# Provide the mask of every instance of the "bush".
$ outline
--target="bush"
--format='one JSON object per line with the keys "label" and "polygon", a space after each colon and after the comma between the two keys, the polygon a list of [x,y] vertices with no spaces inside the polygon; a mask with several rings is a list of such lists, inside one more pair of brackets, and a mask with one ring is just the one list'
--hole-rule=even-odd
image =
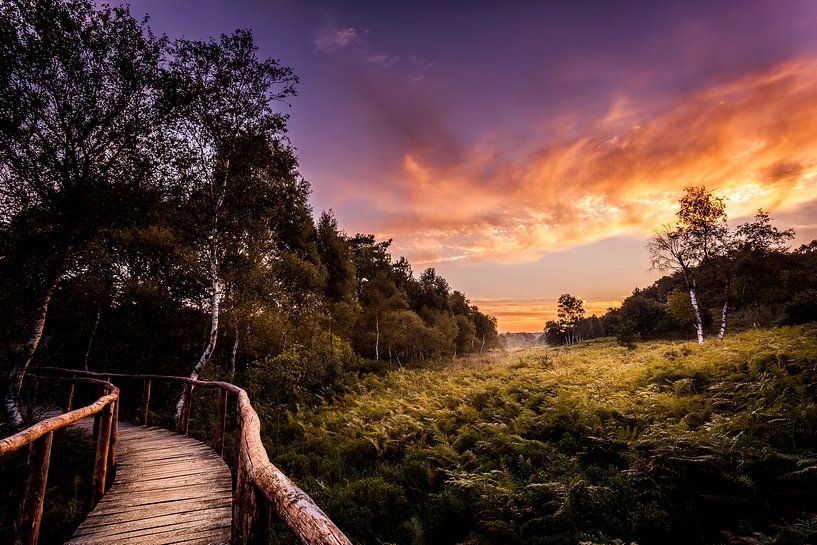
{"label": "bush", "polygon": [[254,362],[251,366],[249,380],[252,399],[260,403],[274,403],[280,405],[288,405],[297,402],[310,395],[324,397],[330,394],[344,373],[358,370],[359,360],[348,342],[330,333],[325,332],[315,337],[309,346],[298,344],[292,346],[283,353]]}
{"label": "bush", "polygon": [[630,320],[624,320],[618,326],[616,335],[617,345],[625,347],[629,350],[635,350],[637,341],[640,341],[640,334],[635,323]]}
{"label": "bush", "polygon": [[790,302],[786,304],[784,311],[785,315],[783,323],[787,325],[794,325],[807,323],[817,321],[817,290],[809,289],[797,294]]}

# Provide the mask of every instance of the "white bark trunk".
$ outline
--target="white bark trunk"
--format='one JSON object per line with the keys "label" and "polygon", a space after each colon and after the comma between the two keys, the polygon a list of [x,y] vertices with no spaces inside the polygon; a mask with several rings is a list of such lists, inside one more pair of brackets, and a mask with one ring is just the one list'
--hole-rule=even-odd
{"label": "white bark trunk", "polygon": [[722,308],[722,317],[720,330],[718,336],[718,340],[723,340],[726,331],[728,318],[728,312],[729,302],[730,301],[726,300]]}
{"label": "white bark trunk", "polygon": [[[218,223],[219,217],[226,195],[229,177],[230,159],[228,154],[225,164],[224,174],[217,195],[213,195],[214,199],[212,206],[212,219],[209,246],[209,268],[211,284],[211,320],[210,333],[207,344],[202,354],[191,373],[190,378],[195,380],[210,360],[215,349],[218,335],[219,308],[221,297],[221,287],[219,275],[219,260],[218,253],[219,249],[218,238],[219,232]],[[175,417],[179,418],[186,399],[187,390],[183,389],[182,393],[177,403]]]}
{"label": "white bark trunk", "polygon": [[379,341],[380,337],[379,324],[379,317],[376,316],[376,339],[375,348],[376,360],[379,360]]}
{"label": "white bark trunk", "polygon": [[698,302],[697,298],[696,289],[694,284],[689,287],[690,301],[693,308],[696,320],[696,331],[697,337],[699,344],[704,345],[704,334],[702,320]]}
{"label": "white bark trunk", "polygon": [[235,327],[235,338],[233,344],[231,353],[230,368],[230,378],[233,379],[235,375],[236,370],[236,366],[237,352],[239,344],[239,332],[238,327]]}
{"label": "white bark trunk", "polygon": [[[218,271],[218,260],[214,241],[211,245],[210,265],[211,287],[211,321],[209,338],[204,350],[190,375],[190,379],[197,379],[200,373],[210,360],[215,349],[218,336],[219,310],[220,306],[221,292]],[[177,403],[175,415],[177,419],[180,417],[183,406],[186,400],[186,390],[183,391]]]}
{"label": "white bark trunk", "polygon": [[56,281],[54,281],[44,294],[41,304],[37,312],[34,325],[31,334],[25,344],[20,358],[9,374],[8,381],[3,404],[7,423],[15,430],[21,428],[23,424],[23,420],[19,405],[19,397],[26,371],[31,362],[42,337],[49,307],[53,292],[56,287]]}
{"label": "white bark trunk", "polygon": [[482,341],[480,349],[480,354],[484,353],[483,352],[484,347],[486,338],[485,334],[483,334],[482,339]]}

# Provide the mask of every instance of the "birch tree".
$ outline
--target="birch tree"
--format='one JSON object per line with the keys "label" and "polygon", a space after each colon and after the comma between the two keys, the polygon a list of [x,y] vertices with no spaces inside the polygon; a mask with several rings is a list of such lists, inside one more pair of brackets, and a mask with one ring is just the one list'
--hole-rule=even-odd
{"label": "birch tree", "polygon": [[[210,324],[206,343],[190,374],[194,380],[212,358],[218,338],[220,306],[224,289],[222,267],[228,240],[241,240],[243,206],[249,203],[239,198],[243,174],[252,174],[256,168],[248,158],[257,151],[244,149],[243,142],[263,143],[271,151],[282,150],[280,143],[285,134],[287,116],[273,109],[274,102],[281,103],[294,94],[295,77],[291,69],[281,66],[276,59],[259,60],[251,32],[239,30],[230,35],[223,35],[217,40],[200,41],[176,40],[171,49],[171,58],[164,72],[163,103],[171,115],[170,136],[174,170],[193,223],[193,239],[198,248],[206,278]],[[184,394],[177,403],[177,416],[184,401]]]}
{"label": "birch tree", "polygon": [[695,274],[695,269],[700,263],[701,254],[697,251],[690,233],[682,229],[667,224],[655,231],[648,244],[652,267],[663,272],[669,271],[682,273],[694,313],[696,334],[699,344],[704,344],[704,331],[701,311],[699,306],[697,280]]}
{"label": "birch tree", "polygon": [[726,222],[727,218],[724,200],[702,186],[685,188],[680,204],[677,227],[685,232],[691,244],[691,250],[697,254],[696,260],[702,265],[713,263],[720,276],[722,295],[721,320],[718,337],[722,341],[726,331],[731,299],[732,272],[728,254],[730,250],[730,234]]}
{"label": "birch tree", "polygon": [[[724,200],[702,186],[685,188],[677,214],[678,220],[675,226],[665,225],[655,232],[648,245],[653,268],[663,271],[680,271],[684,278],[695,315],[696,334],[699,344],[704,344],[704,333],[698,294],[698,284],[695,270],[700,266],[726,254],[728,250],[728,233]],[[726,327],[729,305],[729,294],[731,287],[731,278],[727,271],[723,276],[724,301],[722,309],[721,332],[722,337]]]}
{"label": "birch tree", "polygon": [[19,287],[25,292],[24,314],[27,324],[10,363],[4,397],[4,414],[9,424],[16,428],[22,424],[18,398],[23,380],[42,338],[52,298],[68,268],[80,266],[85,246],[107,227],[128,221],[128,193],[143,184],[150,161],[149,149],[156,123],[153,87],[164,43],[152,35],[144,22],[134,20],[126,7],[100,7],[87,0],[8,0],[0,3],[0,180],[0,222],[10,243],[2,259],[17,263],[16,274],[21,278]]}

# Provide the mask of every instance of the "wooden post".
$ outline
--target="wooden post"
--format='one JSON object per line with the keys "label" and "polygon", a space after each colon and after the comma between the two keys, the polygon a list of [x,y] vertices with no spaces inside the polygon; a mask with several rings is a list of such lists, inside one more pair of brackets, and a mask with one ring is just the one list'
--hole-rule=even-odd
{"label": "wooden post", "polygon": [[64,407],[64,413],[70,412],[73,408],[74,397],[75,393],[75,384],[71,383]]}
{"label": "wooden post", "polygon": [[214,433],[215,451],[221,456],[223,455],[224,439],[224,435],[226,423],[226,419],[228,395],[228,391],[220,389],[219,391],[218,410],[216,420],[216,425]]}
{"label": "wooden post", "polygon": [[118,431],[119,407],[119,398],[116,401],[112,403],[113,407],[113,412],[111,426],[110,443],[108,457],[108,466],[112,467],[116,465],[116,451]]}
{"label": "wooden post", "polygon": [[[75,392],[75,384],[72,382],[70,385],[67,396],[64,403],[63,409],[63,413],[67,413],[72,411],[73,407]],[[66,429],[64,428],[57,431],[57,437],[60,438],[64,437]]]}
{"label": "wooden post", "polygon": [[44,500],[53,436],[53,432],[49,432],[29,445],[28,466],[28,475],[25,482],[24,495],[17,521],[17,534],[15,540],[15,545],[36,545],[38,538],[42,517]]}
{"label": "wooden post", "polygon": [[101,414],[99,413],[94,414],[94,419],[92,431],[92,438],[97,441],[99,434],[99,430]]}
{"label": "wooden post", "polygon": [[185,383],[185,391],[184,402],[182,408],[180,427],[179,433],[186,436],[188,434],[190,415],[192,404],[193,385],[189,383]]}
{"label": "wooden post", "polygon": [[251,484],[255,501],[255,513],[254,518],[251,522],[252,526],[250,541],[252,545],[267,545],[272,530],[273,516],[273,511],[272,506],[266,498],[261,490]]}
{"label": "wooden post", "polygon": [[97,440],[97,446],[93,474],[91,505],[92,509],[104,495],[106,485],[108,454],[110,445],[111,427],[114,409],[111,402],[100,411],[99,426],[99,432]]}
{"label": "wooden post", "polygon": [[143,383],[142,411],[142,422],[143,426],[147,427],[148,423],[149,406],[151,390],[151,379],[145,379]]}
{"label": "wooden post", "polygon": [[232,519],[232,534],[237,545],[246,545],[241,529],[241,523],[243,519],[243,510],[244,506],[242,501],[244,484],[246,481],[246,475],[242,460],[243,456],[243,444],[240,405],[237,403],[236,417],[235,440],[234,478],[233,486]]}

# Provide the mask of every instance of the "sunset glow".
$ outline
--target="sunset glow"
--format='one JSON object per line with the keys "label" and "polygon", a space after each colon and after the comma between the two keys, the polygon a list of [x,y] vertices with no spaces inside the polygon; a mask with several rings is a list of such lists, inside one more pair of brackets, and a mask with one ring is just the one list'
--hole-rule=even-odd
{"label": "sunset glow", "polygon": [[[170,3],[151,1],[134,6],[151,14],[154,26],[197,36],[232,25],[253,27],[264,54],[271,54],[300,74],[302,87],[290,110],[292,141],[298,148],[302,171],[312,185],[315,211],[332,208],[347,233],[366,232],[393,239],[393,256],[406,255],[418,270],[432,265],[483,309],[497,316],[501,331],[538,331],[553,314],[558,294],[569,292],[585,297],[588,314],[599,313],[657,277],[649,268],[643,242],[656,227],[673,219],[683,187],[702,184],[726,198],[729,219],[737,222],[764,207],[782,227],[796,228],[796,245],[817,237],[817,10],[813,2],[691,2],[667,7],[648,2],[596,3],[537,3],[392,6],[295,3],[247,3],[228,12],[217,2],[204,2],[193,18]],[[606,279],[603,273],[614,268],[619,273]]]}

